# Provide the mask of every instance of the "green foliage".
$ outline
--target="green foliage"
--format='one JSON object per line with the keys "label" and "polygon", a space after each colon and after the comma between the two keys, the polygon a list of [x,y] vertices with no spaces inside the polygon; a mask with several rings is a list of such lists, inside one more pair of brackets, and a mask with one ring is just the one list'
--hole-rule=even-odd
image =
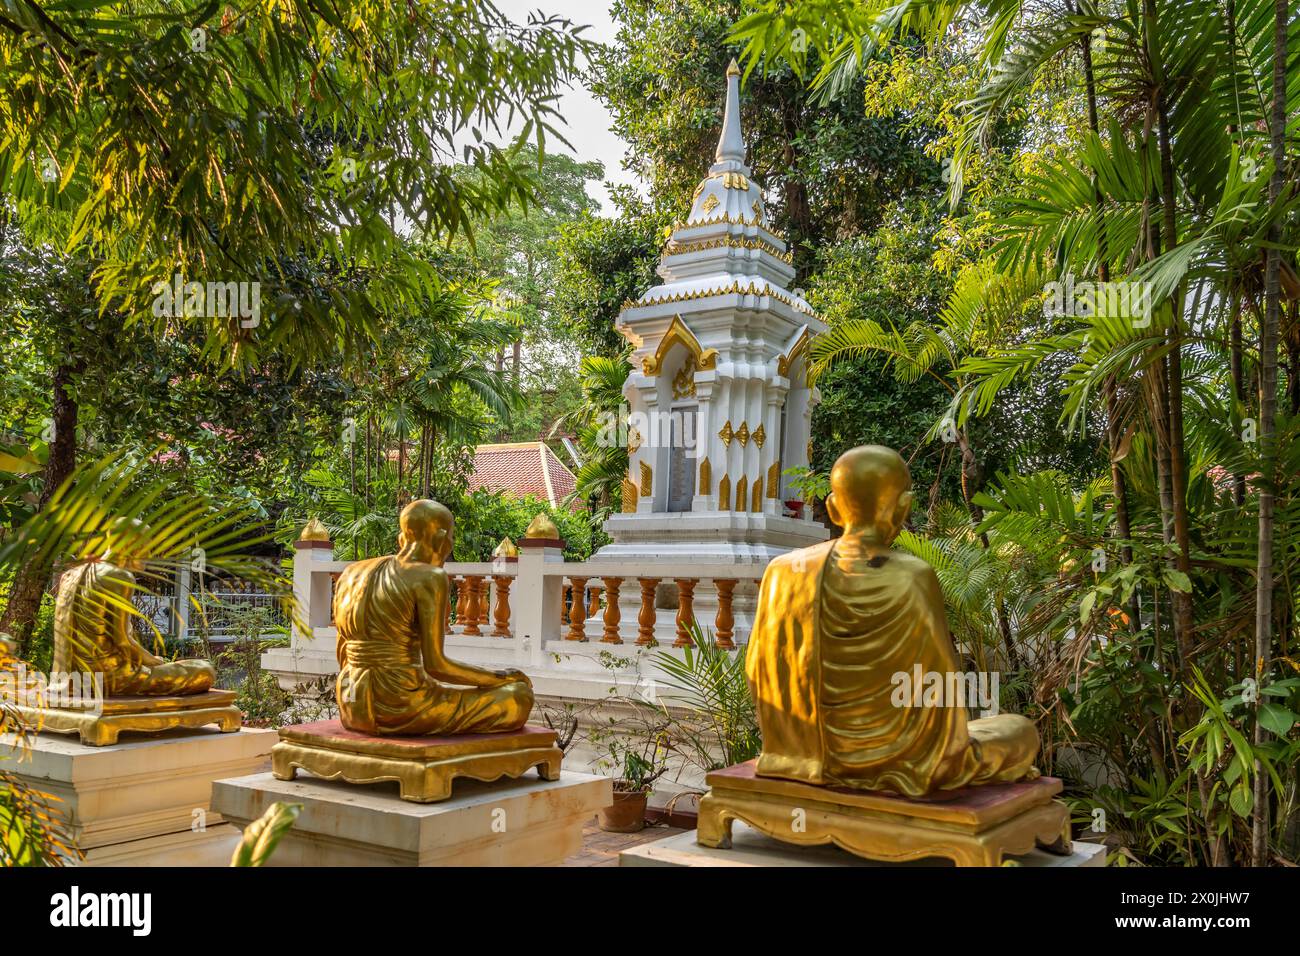
{"label": "green foliage", "polygon": [[577,471],[573,500],[587,504],[593,533],[601,527],[606,517],[622,504],[622,483],[629,471],[629,459],[626,436],[618,434],[619,411],[626,407],[622,389],[630,371],[629,363],[622,358],[596,355],[583,358],[580,371],[584,402],[571,419],[583,460]]}
{"label": "green foliage", "polygon": [[[271,351],[284,348],[295,360],[357,349],[374,332],[374,316],[429,293],[435,274],[400,242],[395,227],[399,217],[438,238],[471,231],[476,219],[533,197],[537,182],[517,147],[555,135],[554,96],[589,47],[569,22],[552,18],[517,27],[485,1],[445,0],[416,4],[371,0],[327,4],[309,0],[237,9],[212,4],[197,10],[161,0],[133,10],[128,20],[114,7],[88,1],[59,6],[7,5],[0,42],[0,185],[34,240],[95,256],[97,300],[164,332],[172,321],[151,312],[154,285],[177,276],[200,281],[261,281],[265,307],[257,328],[217,316],[203,322],[212,353],[251,366]],[[523,121],[519,136],[499,147],[487,136],[515,117]],[[454,160],[458,155],[481,175],[466,178]]]}
{"label": "green foliage", "polygon": [[537,514],[545,513],[554,521],[565,543],[564,556],[566,560],[585,560],[594,549],[593,532],[585,516],[563,507],[553,507],[533,496],[517,497],[505,492],[489,492],[483,489],[476,489],[451,506],[456,519],[454,561],[489,561],[498,543],[506,536],[517,542],[523,538],[525,529]]}
{"label": "green foliage", "polygon": [[[841,96],[865,68],[887,101],[929,73],[910,56],[885,76],[874,61],[885,45],[926,44],[923,60],[942,65],[976,38],[967,94],[939,116],[952,209],[975,202],[955,246],[970,251],[936,328],[869,315],[840,326],[813,351],[814,363],[870,353],[883,356],[904,380],[937,373],[953,394],[944,418],[961,439],[1017,409],[1051,408],[1070,435],[1103,434],[1110,463],[1078,458],[1081,469],[1016,461],[990,484],[976,471],[963,474],[981,548],[971,547],[972,532],[932,518],[929,539],[905,536],[901,543],[935,563],[954,605],[955,630],[977,649],[1000,618],[1031,659],[1033,692],[1082,806],[1106,809],[1125,860],[1180,864],[1293,861],[1297,766],[1293,678],[1278,679],[1276,660],[1293,661],[1300,561],[1296,538],[1300,364],[1295,349],[1276,350],[1274,336],[1295,333],[1296,239],[1294,169],[1273,164],[1289,150],[1282,126],[1300,101],[1300,84],[1272,66],[1300,36],[1300,26],[1267,3],[1209,4],[1079,4],[1064,13],[1017,3],[903,4],[765,0],[733,31],[752,67],[790,66],[829,100]],[[1042,310],[1046,283],[1116,282],[1131,298],[1116,302],[1085,294]],[[1040,419],[1020,423],[1041,438]]]}
{"label": "green foliage", "polygon": [[667,217],[653,213],[648,206],[628,194],[621,195],[622,210],[615,219],[587,214],[562,227],[555,239],[556,278],[552,305],[556,321],[562,324],[584,354],[617,358],[627,352],[628,344],[615,328],[624,303],[640,296],[655,283],[655,272]]}
{"label": "green foliage", "polygon": [[[769,71],[748,76],[741,101],[742,121],[754,175],[770,191],[765,204],[781,230],[790,237],[800,274],[807,273],[816,251],[840,238],[874,229],[886,204],[905,192],[937,184],[937,166],[922,153],[925,131],[906,127],[899,116],[868,116],[860,107],[866,83],[856,78],[852,95],[830,105],[811,102],[799,77],[786,65],[774,63]],[[618,29],[616,43],[600,52],[588,77],[592,91],[606,103],[614,117],[613,128],[630,146],[629,163],[649,185],[651,194],[673,217],[685,213],[693,190],[713,161],[723,106],[721,79],[739,47],[729,36],[733,24],[752,5],[741,0],[685,0],[668,5],[652,0],[619,0],[611,10]]]}

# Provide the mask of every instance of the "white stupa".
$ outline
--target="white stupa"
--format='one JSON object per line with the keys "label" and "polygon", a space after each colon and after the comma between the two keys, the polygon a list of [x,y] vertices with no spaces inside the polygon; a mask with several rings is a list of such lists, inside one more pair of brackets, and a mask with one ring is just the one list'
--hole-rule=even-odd
{"label": "white stupa", "polygon": [[629,407],[627,435],[631,471],[623,483],[623,512],[604,524],[613,539],[596,557],[643,562],[766,563],[772,556],[827,539],[827,529],[811,520],[811,509],[786,506],[798,497],[781,473],[809,461],[810,417],[819,395],[807,386],[805,363],[810,338],[826,330],[798,290],[788,288],[795,275],[785,239],[774,231],[759,187],[746,163],[740,124],[738,69],[734,61],[728,70],[725,115],[715,162],[695,192],[688,219],[674,227],[656,272],[664,281],[622,308],[618,329],[634,345],[633,368],[623,391]]}

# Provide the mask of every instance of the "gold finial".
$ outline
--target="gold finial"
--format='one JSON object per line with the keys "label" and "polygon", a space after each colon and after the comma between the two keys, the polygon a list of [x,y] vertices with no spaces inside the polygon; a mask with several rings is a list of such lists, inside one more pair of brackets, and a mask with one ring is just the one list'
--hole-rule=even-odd
{"label": "gold finial", "polygon": [[493,557],[512,558],[517,558],[519,554],[518,548],[510,538],[507,536],[502,539],[493,552]]}
{"label": "gold finial", "polygon": [[737,60],[733,57],[727,69],[726,74],[728,77],[733,76],[739,76],[741,73]]}
{"label": "gold finial", "polygon": [[538,513],[531,522],[527,528],[524,535],[525,539],[560,539],[560,534],[558,528],[548,515],[544,513]]}
{"label": "gold finial", "polygon": [[303,541],[330,541],[330,536],[328,530],[318,517],[312,517],[303,527],[299,535],[298,540]]}

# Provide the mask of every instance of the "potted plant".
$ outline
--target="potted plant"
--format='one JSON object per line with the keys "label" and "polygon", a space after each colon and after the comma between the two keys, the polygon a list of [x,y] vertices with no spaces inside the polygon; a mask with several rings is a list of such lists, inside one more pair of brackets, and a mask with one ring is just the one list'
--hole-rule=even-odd
{"label": "potted plant", "polygon": [[621,757],[620,772],[613,782],[613,803],[598,812],[598,824],[603,831],[626,833],[639,831],[644,828],[646,808],[653,782],[668,769],[664,763],[656,766],[658,741],[650,741],[651,750],[648,758],[637,747],[645,747],[645,741],[631,745],[612,739],[607,747],[611,758]]}
{"label": "potted plant", "polygon": [[790,491],[798,495],[782,502],[795,518],[802,518],[804,508],[819,498],[824,499],[829,493],[829,476],[814,471],[808,466],[799,466],[782,471]]}

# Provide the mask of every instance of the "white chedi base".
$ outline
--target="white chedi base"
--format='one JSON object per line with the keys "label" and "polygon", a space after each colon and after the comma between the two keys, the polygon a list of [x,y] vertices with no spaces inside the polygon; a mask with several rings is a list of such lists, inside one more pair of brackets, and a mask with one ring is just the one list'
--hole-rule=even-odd
{"label": "white chedi base", "polygon": [[[213,729],[175,730],[153,736],[125,735],[119,743],[103,747],[84,746],[74,737],[42,733],[28,735],[29,749],[23,760],[8,760],[5,769],[35,789],[57,798],[50,809],[64,819],[88,866],[227,866],[240,834],[209,807],[212,785],[217,778],[253,773],[268,767],[270,750],[278,738],[273,731],[246,728],[226,735]],[[13,734],[0,735],[0,753],[19,754]]]}
{"label": "white chedi base", "polygon": [[773,558],[797,548],[806,547],[829,539],[829,530],[817,522],[767,514],[717,511],[713,512],[649,512],[611,516],[604,524],[604,530],[615,540],[600,549],[591,559],[650,564],[688,564],[764,565]]}
{"label": "white chedi base", "polygon": [[294,781],[281,781],[266,773],[219,781],[214,787],[213,802],[227,820],[241,828],[261,816],[270,805],[280,800],[304,805],[295,825],[285,834],[268,863],[272,866],[554,866],[581,850],[583,826],[602,808],[612,803],[612,786],[609,778],[564,771],[558,781],[542,781],[532,772],[521,778],[488,783],[458,778],[449,799],[429,805],[400,800],[396,783],[359,785],[317,779],[303,773]]}

